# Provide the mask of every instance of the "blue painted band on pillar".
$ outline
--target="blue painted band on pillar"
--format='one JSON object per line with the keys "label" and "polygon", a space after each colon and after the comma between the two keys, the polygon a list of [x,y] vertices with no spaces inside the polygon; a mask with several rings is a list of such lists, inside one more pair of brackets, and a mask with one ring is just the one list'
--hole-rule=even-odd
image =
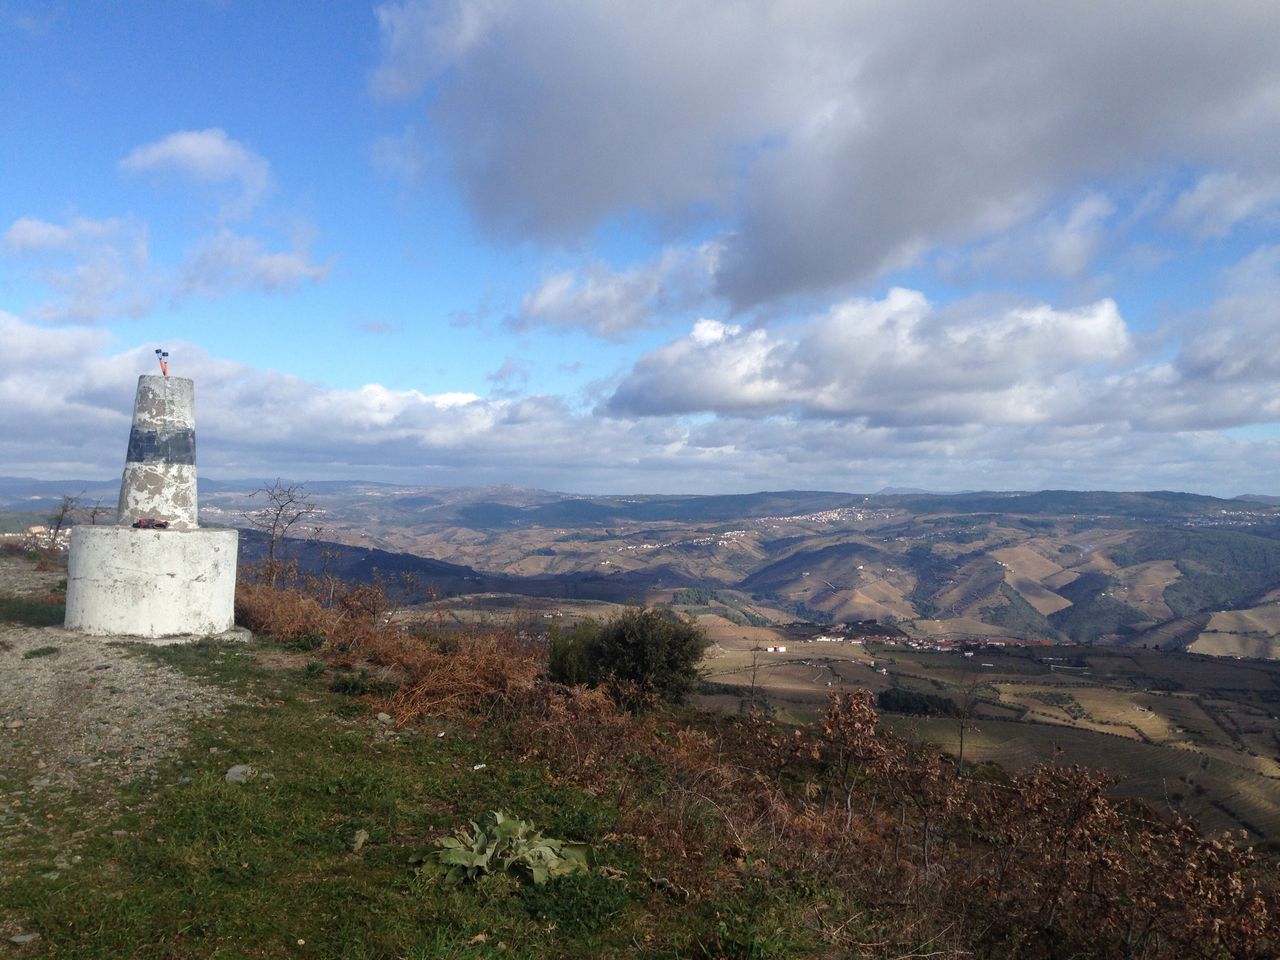
{"label": "blue painted band on pillar", "polygon": [[161,432],[152,430],[141,430],[135,427],[131,430],[126,458],[126,463],[162,463],[195,466],[195,437],[193,428]]}

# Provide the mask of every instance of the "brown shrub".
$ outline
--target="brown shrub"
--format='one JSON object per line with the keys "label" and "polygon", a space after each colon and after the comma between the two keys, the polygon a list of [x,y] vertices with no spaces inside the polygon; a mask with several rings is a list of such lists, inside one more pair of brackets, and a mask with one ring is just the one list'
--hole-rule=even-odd
{"label": "brown shrub", "polygon": [[402,632],[395,634],[389,631],[371,644],[380,660],[400,668],[410,678],[391,700],[392,712],[401,724],[424,715],[458,714],[464,712],[490,713],[496,710],[508,710],[528,696],[545,662],[542,653],[517,637],[503,633],[472,633],[457,638],[455,648],[446,653],[434,650],[421,639]]}
{"label": "brown shrub", "polygon": [[333,612],[323,607],[315,600],[297,591],[272,587],[264,583],[250,582],[242,579],[238,582],[235,597],[235,619],[238,624],[247,628],[257,635],[265,635],[276,642],[288,645],[294,644],[306,637],[329,637],[336,625]]}
{"label": "brown shrub", "polygon": [[388,601],[373,588],[333,588],[322,599],[244,583],[236,598],[239,621],[286,643],[321,634],[328,639],[318,655],[377,664],[404,680],[388,705],[400,723],[428,714],[497,716],[516,751],[545,763],[553,776],[598,794],[617,810],[616,833],[634,842],[655,874],[693,898],[740,886],[750,877],[821,886],[840,895],[860,921],[829,924],[814,912],[815,933],[843,955],[1040,958],[1270,958],[1280,954],[1280,890],[1274,866],[1224,840],[1202,838],[1189,823],[1163,821],[1143,806],[1113,799],[1106,778],[1077,768],[1043,767],[999,783],[967,777],[934,748],[884,731],[866,690],[835,696],[817,725],[787,729],[760,716],[731,720],[664,708],[633,712],[618,705],[628,697],[541,680],[546,651],[509,631],[414,635],[390,619]]}
{"label": "brown shrub", "polygon": [[493,632],[476,632],[451,636],[447,643],[410,633],[403,624],[391,621],[390,612],[396,607],[380,586],[367,584],[337,588],[327,583],[324,600],[295,589],[242,580],[236,587],[236,622],[279,643],[305,646],[320,657],[351,666],[361,663],[382,669],[382,676],[401,680],[388,705],[401,724],[426,714],[455,714],[512,703],[529,692],[543,665],[542,651],[512,635]]}

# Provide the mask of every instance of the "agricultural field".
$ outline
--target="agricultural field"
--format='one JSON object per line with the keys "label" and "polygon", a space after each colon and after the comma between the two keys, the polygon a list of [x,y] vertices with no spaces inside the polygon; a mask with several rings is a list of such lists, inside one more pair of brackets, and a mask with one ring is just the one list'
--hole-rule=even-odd
{"label": "agricultural field", "polygon": [[1045,585],[1052,579],[1055,583],[1064,584],[1075,579],[1074,574],[1064,580],[1058,576],[1067,572],[1063,567],[1044,556],[1040,551],[1029,545],[1024,544],[993,551],[989,554],[1005,569],[1004,580],[1041,614],[1047,617],[1072,603]]}
{"label": "agricultural field", "polygon": [[[1063,646],[976,648],[973,655],[915,649],[903,643],[805,642],[775,630],[710,625],[717,642],[704,667],[712,690],[703,705],[734,712],[753,702],[767,704],[785,718],[810,719],[822,710],[830,694],[859,685],[878,692],[891,688],[948,698],[971,717],[966,735],[966,761],[994,761],[1011,770],[1041,762],[1074,763],[1103,769],[1120,778],[1120,791],[1196,818],[1210,830],[1246,830],[1255,841],[1280,839],[1280,663],[1241,661],[1178,653]],[[883,716],[893,729],[927,738],[953,754],[959,749],[959,721],[954,718]],[[769,644],[786,646],[785,652],[766,653]]]}
{"label": "agricultural field", "polygon": [[1205,628],[1188,648],[1192,652],[1220,656],[1264,658],[1274,658],[1280,655],[1280,604],[1272,603],[1264,606],[1214,613]]}
{"label": "agricultural field", "polygon": [[[1096,734],[1070,727],[982,719],[965,730],[965,762],[970,763],[993,761],[1010,770],[1022,770],[1038,764],[1081,764],[1108,771],[1117,779],[1117,793],[1141,798],[1160,811],[1174,811],[1194,819],[1208,832],[1246,830],[1253,841],[1280,838],[1280,783],[1246,768],[1193,751],[1165,748],[1125,738]],[[959,747],[959,724],[955,719],[886,717],[887,724],[897,733],[927,740],[955,755]]]}

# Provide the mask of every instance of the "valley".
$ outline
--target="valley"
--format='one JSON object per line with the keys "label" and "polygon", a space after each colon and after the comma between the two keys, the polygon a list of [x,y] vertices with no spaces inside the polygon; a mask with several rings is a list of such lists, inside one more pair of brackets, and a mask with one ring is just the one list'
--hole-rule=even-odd
{"label": "valley", "polygon": [[[580,497],[511,488],[439,489],[321,482],[304,487],[311,511],[281,548],[304,575],[381,583],[398,598],[397,618],[459,629],[496,626],[541,636],[585,618],[605,619],[629,604],[659,605],[698,621],[711,640],[700,704],[733,714],[754,707],[794,722],[815,718],[831,694],[862,686],[883,697],[884,721],[904,735],[929,740],[976,766],[991,760],[1012,771],[1039,763],[1081,763],[1111,771],[1120,792],[1195,818],[1208,829],[1245,831],[1254,841],[1280,841],[1280,508],[1270,503],[1168,493],[854,494],[797,491],[710,497]],[[263,503],[247,485],[212,484],[201,490],[202,524],[241,526],[243,563],[261,561],[267,540],[250,522]],[[42,503],[29,499],[4,505],[38,517]]]}

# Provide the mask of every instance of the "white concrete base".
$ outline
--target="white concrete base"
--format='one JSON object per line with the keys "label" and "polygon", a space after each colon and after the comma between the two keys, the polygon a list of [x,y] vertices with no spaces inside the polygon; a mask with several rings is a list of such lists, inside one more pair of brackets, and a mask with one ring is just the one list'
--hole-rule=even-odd
{"label": "white concrete base", "polygon": [[69,558],[65,628],[92,635],[159,639],[187,635],[198,637],[225,633],[233,629],[238,536],[237,530],[160,530],[125,527],[78,525],[72,529]]}
{"label": "white concrete base", "polygon": [[220,643],[247,643],[253,641],[253,633],[246,628],[236,627],[229,631],[221,633],[204,635],[180,634],[144,638],[124,636],[114,637],[104,635],[103,639],[109,641],[114,639],[124,642],[142,642],[149,646],[166,646],[209,641]]}

